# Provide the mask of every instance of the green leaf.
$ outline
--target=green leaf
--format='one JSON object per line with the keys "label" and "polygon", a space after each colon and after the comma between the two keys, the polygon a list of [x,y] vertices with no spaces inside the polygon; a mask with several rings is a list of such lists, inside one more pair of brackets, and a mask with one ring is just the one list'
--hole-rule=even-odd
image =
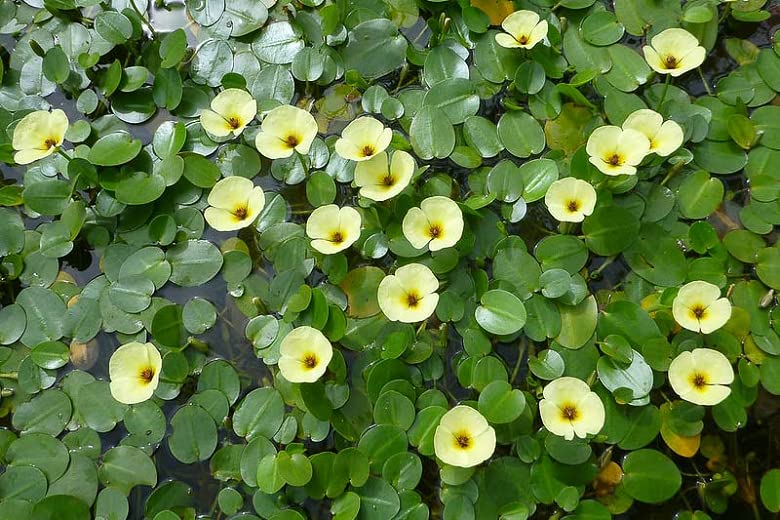
{"label": "green leaf", "polygon": [[491,290],[482,295],[480,300],[481,304],[475,311],[475,318],[482,328],[493,334],[502,335],[512,334],[522,329],[526,320],[526,312],[522,301],[511,293],[503,290]]}
{"label": "green leaf", "polygon": [[174,457],[182,463],[191,464],[200,460],[205,460],[211,457],[217,445],[217,428],[211,416],[201,407],[194,405],[188,405],[179,409],[170,420],[172,431],[168,439],[168,445]]}
{"label": "green leaf", "polygon": [[628,495],[641,502],[653,504],[657,504],[666,501],[675,495],[681,486],[682,480],[679,470],[674,462],[660,452],[649,449],[643,449],[628,453],[623,462],[623,486]]}
{"label": "green leaf", "polygon": [[141,141],[132,137],[129,133],[123,132],[112,133],[100,138],[89,151],[88,160],[93,164],[99,166],[117,166],[128,162],[137,156],[141,149],[142,145]]}
{"label": "green leaf", "polygon": [[140,449],[128,446],[120,446],[108,450],[103,457],[103,462],[99,469],[99,479],[106,486],[110,486],[119,490],[128,495],[133,488],[138,485],[155,486],[157,482],[157,472],[153,461]]}

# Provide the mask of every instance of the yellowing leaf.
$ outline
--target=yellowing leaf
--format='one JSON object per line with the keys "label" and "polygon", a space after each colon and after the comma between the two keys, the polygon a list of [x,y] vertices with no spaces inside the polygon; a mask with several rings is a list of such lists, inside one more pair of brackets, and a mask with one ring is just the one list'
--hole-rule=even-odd
{"label": "yellowing leaf", "polygon": [[509,0],[471,0],[471,5],[479,9],[488,14],[492,25],[500,25],[504,18],[513,12],[514,12],[514,3]]}

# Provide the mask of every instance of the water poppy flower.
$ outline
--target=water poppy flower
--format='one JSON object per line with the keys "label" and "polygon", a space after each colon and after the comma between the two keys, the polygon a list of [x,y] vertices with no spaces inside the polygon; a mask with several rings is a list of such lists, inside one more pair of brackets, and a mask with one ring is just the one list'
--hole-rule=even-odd
{"label": "water poppy flower", "polygon": [[592,185],[586,181],[569,177],[552,182],[545,195],[544,201],[551,215],[560,222],[582,222],[585,217],[592,214],[597,200],[597,194]]}
{"label": "water poppy flower", "polygon": [[66,132],[69,126],[68,117],[62,109],[56,109],[50,112],[43,110],[32,112],[23,117],[16,126],[13,134],[12,145],[15,150],[14,161],[19,164],[25,165],[46,157],[56,152],[63,143]]}
{"label": "water poppy flower", "polygon": [[147,400],[151,398],[159,383],[159,378],[162,365],[162,358],[156,347],[151,343],[132,342],[121,346],[113,353],[109,361],[110,392],[115,400],[124,404],[136,404]]}
{"label": "water poppy flower", "polygon": [[306,224],[306,235],[312,239],[311,243],[312,247],[321,253],[328,255],[337,253],[348,248],[359,239],[361,231],[361,217],[358,211],[349,206],[341,208],[334,204],[318,207],[310,215]]}
{"label": "water poppy flower", "polygon": [[575,437],[584,438],[589,434],[597,434],[603,427],[605,420],[605,408],[599,396],[582,380],[572,377],[561,377],[549,383],[543,390],[543,398],[539,403],[539,408],[542,421],[546,429],[552,433],[563,437],[567,440],[571,440]]}
{"label": "water poppy flower", "polygon": [[250,122],[254,119],[257,113],[257,105],[255,99],[246,91],[234,88],[224,90],[212,99],[209,109],[203,109],[200,114],[200,124],[209,134],[219,137],[225,137],[230,135],[239,136]]}
{"label": "water poppy flower", "polygon": [[317,381],[325,372],[333,356],[332,345],[324,335],[317,329],[307,326],[302,326],[294,329],[283,338],[280,347],[280,355],[278,366],[283,377],[292,383],[311,383]]}
{"label": "water poppy flower", "polygon": [[706,57],[706,49],[700,45],[696,37],[682,28],[669,28],[656,35],[652,38],[649,46],[643,46],[643,51],[645,59],[650,67],[660,74],[669,74],[674,78],[700,66]]}
{"label": "water poppy flower", "polygon": [[335,144],[336,153],[344,159],[356,161],[366,161],[387,149],[392,137],[392,130],[386,127],[379,121],[371,117],[364,116],[357,119],[348,124]]}
{"label": "water poppy flower", "polygon": [[430,269],[425,265],[413,263],[398,268],[394,274],[385,276],[379,285],[377,295],[379,306],[382,311],[389,320],[407,323],[413,323],[425,320],[433,314],[438,303],[439,296],[436,292],[439,286],[439,281]]}
{"label": "water poppy flower", "polygon": [[233,176],[222,179],[216,183],[209,195],[207,201],[210,207],[206,208],[204,216],[209,225],[214,229],[220,231],[233,231],[247,227],[254,222],[264,207],[265,201],[265,196],[261,187],[255,186],[251,180],[243,177]]}
{"label": "water poppy flower", "polygon": [[466,468],[475,466],[490,458],[494,452],[496,444],[496,436],[495,431],[478,411],[468,406],[459,405],[446,412],[442,417],[434,433],[434,450],[436,455],[442,462],[454,466]]}
{"label": "water poppy flower", "polygon": [[635,130],[645,135],[649,141],[649,149],[648,153],[655,153],[660,156],[664,157],[668,156],[678,149],[682,145],[684,138],[684,134],[682,129],[679,124],[671,120],[663,121],[661,114],[650,109],[640,109],[632,113],[627,117],[622,126],[623,130],[630,129]]}
{"label": "water poppy flower", "polygon": [[594,130],[589,137],[586,146],[586,150],[589,156],[589,161],[603,173],[611,176],[636,174],[636,167],[648,153],[650,146],[648,138],[642,133],[632,129],[624,130],[616,126],[602,126]]}
{"label": "water poppy flower", "polygon": [[461,238],[464,226],[464,222],[462,212],[457,203],[447,197],[441,196],[434,196],[425,199],[421,202],[420,207],[414,207],[408,210],[402,222],[402,230],[406,238],[414,248],[421,249],[427,245],[430,251],[435,251],[454,246]]}
{"label": "water poppy flower", "polygon": [[318,126],[313,116],[307,111],[291,105],[282,105],[273,109],[266,115],[261,124],[261,131],[256,135],[255,146],[261,154],[270,159],[276,159],[289,157],[295,152],[304,155],[308,154],[312,143],[318,133]]}
{"label": "water poppy flower", "polygon": [[704,348],[698,348],[691,351],[685,351],[679,354],[671,363],[668,371],[669,381],[674,391],[684,400],[695,404],[708,406],[715,405],[727,398],[731,392],[729,385],[734,381],[734,375],[733,368],[725,355],[716,350]]}
{"label": "water poppy flower", "polygon": [[548,30],[548,24],[546,20],[540,20],[540,16],[535,12],[527,10],[520,10],[512,13],[504,19],[501,25],[505,32],[496,34],[495,39],[500,46],[507,48],[519,48],[530,49],[546,38]]}
{"label": "water poppy flower", "polygon": [[693,281],[683,286],[679,291],[673,302],[672,309],[675,320],[680,326],[688,330],[709,334],[725,325],[731,315],[731,304],[727,298],[721,296],[721,290],[716,285],[703,281]]}
{"label": "water poppy flower", "polygon": [[379,202],[387,200],[401,193],[409,184],[416,168],[415,162],[412,156],[404,151],[395,151],[388,166],[388,156],[386,152],[382,152],[376,155],[369,160],[357,163],[354,177],[355,183],[360,189],[360,196]]}

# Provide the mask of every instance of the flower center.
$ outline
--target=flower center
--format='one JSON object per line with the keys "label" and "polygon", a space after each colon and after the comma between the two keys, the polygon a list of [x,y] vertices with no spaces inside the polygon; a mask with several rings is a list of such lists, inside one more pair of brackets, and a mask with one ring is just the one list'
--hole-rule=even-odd
{"label": "flower center", "polygon": [[295,148],[300,142],[297,136],[293,135],[290,135],[285,139],[285,143],[291,148]]}
{"label": "flower center", "polygon": [[564,420],[573,421],[577,419],[578,415],[577,409],[574,405],[568,404],[561,408],[561,416]]}
{"label": "flower center", "polygon": [[302,361],[304,366],[308,369],[313,369],[320,363],[316,355],[312,353],[307,353],[304,357]]}
{"label": "flower center", "polygon": [[364,157],[370,157],[374,155],[375,154],[375,150],[373,146],[369,145],[365,145],[362,149],[361,152]]}
{"label": "flower center", "polygon": [[343,242],[344,238],[343,234],[339,231],[335,231],[331,236],[330,241],[338,244]]}
{"label": "flower center", "polygon": [[568,211],[572,213],[576,212],[580,209],[580,205],[579,201],[575,200],[572,200],[568,201],[566,206]]}
{"label": "flower center", "polygon": [[671,55],[669,55],[665,57],[664,62],[667,69],[676,69],[678,65],[678,61],[676,57]]}
{"label": "flower center", "polygon": [[243,220],[247,217],[248,213],[248,211],[247,207],[243,206],[239,206],[234,209],[233,214],[238,220]]}
{"label": "flower center", "polygon": [[436,224],[429,226],[429,228],[428,233],[431,239],[435,239],[440,238],[442,234],[442,230],[440,225]]}
{"label": "flower center", "polygon": [[408,308],[412,309],[418,306],[421,299],[417,293],[411,292],[406,294],[406,304]]}
{"label": "flower center", "polygon": [[53,138],[47,138],[44,142],[44,147],[47,149],[57,146],[57,140]]}
{"label": "flower center", "polygon": [[614,153],[605,161],[609,164],[613,166],[618,166],[622,164],[622,159],[620,155],[616,153]]}
{"label": "flower center", "polygon": [[230,128],[234,130],[239,128],[241,126],[241,122],[240,121],[237,117],[233,116],[227,119],[227,123]]}
{"label": "flower center", "polygon": [[155,373],[153,369],[149,367],[142,370],[140,374],[140,378],[143,382],[147,384],[151,383]]}
{"label": "flower center", "polygon": [[691,382],[697,390],[702,390],[707,384],[707,379],[705,375],[701,373],[695,372],[691,378]]}
{"label": "flower center", "polygon": [[382,184],[385,186],[390,187],[394,185],[395,184],[395,180],[393,176],[391,175],[386,175],[382,180]]}
{"label": "flower center", "polygon": [[472,439],[470,435],[466,432],[460,432],[455,435],[455,444],[457,448],[462,449],[468,449],[472,444]]}
{"label": "flower center", "polygon": [[704,318],[706,314],[706,309],[704,306],[700,305],[696,305],[690,309],[691,314],[694,319],[700,320]]}

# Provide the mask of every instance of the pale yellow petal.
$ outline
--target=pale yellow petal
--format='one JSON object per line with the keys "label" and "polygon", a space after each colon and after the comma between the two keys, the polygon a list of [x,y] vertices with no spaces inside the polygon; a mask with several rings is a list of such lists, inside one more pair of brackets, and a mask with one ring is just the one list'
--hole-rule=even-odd
{"label": "pale yellow petal", "polygon": [[694,35],[683,29],[679,28],[669,28],[655,35],[651,40],[652,47],[661,55],[684,56],[700,44]]}
{"label": "pale yellow petal", "polygon": [[277,159],[290,157],[293,153],[296,147],[291,146],[288,142],[271,133],[260,130],[257,134],[255,140],[255,146],[262,155],[270,159]]}
{"label": "pale yellow petal", "polygon": [[622,130],[618,146],[618,151],[624,159],[624,165],[635,166],[642,161],[649,151],[650,145],[649,139],[643,133],[630,129]]}
{"label": "pale yellow petal", "polygon": [[651,141],[651,151],[662,157],[669,156],[674,152],[682,145],[684,138],[684,134],[682,128],[675,121],[669,120],[662,124],[660,128]]}
{"label": "pale yellow petal", "polygon": [[306,233],[309,238],[316,239],[327,239],[331,237],[334,232],[338,230],[339,216],[340,211],[338,206],[333,204],[316,208],[310,215],[307,220],[306,227]]}
{"label": "pale yellow petal", "polygon": [[523,48],[524,46],[517,41],[514,37],[509,34],[503,32],[495,34],[495,40],[499,46],[506,48]]}
{"label": "pale yellow petal", "polygon": [[136,404],[147,400],[152,397],[155,389],[149,384],[139,384],[136,378],[125,377],[127,378],[112,379],[109,384],[109,388],[113,398],[118,402],[129,405]]}
{"label": "pale yellow petal", "polygon": [[125,404],[135,404],[151,397],[159,382],[159,376],[162,366],[162,358],[156,347],[150,343],[132,342],[121,346],[113,353],[109,361],[110,390],[114,399]]}
{"label": "pale yellow petal", "polygon": [[725,400],[730,394],[731,390],[728,386],[716,385],[709,385],[701,390],[695,390],[684,394],[680,394],[680,397],[685,400],[701,406],[713,406]]}
{"label": "pale yellow petal", "polygon": [[696,371],[696,368],[692,352],[688,351],[683,351],[673,359],[668,368],[668,374],[669,382],[673,390],[679,395],[687,394],[696,390],[692,382],[692,378]]}
{"label": "pale yellow petal", "polygon": [[546,38],[548,31],[548,22],[545,20],[543,20],[535,26],[531,32],[527,48],[533,48],[537,44],[541,42]]}
{"label": "pale yellow petal", "polygon": [[347,206],[340,209],[338,219],[340,232],[343,236],[343,241],[348,243],[346,247],[350,246],[360,238],[362,222],[361,215],[355,208]]}
{"label": "pale yellow petal", "polygon": [[222,179],[213,186],[208,196],[207,201],[210,206],[227,210],[233,210],[239,205],[245,205],[249,195],[255,186],[252,181],[244,177],[236,176],[231,176]]}
{"label": "pale yellow petal", "polygon": [[65,135],[69,126],[69,121],[65,112],[60,109],[56,109],[51,112],[49,123],[50,136],[55,140],[58,147],[63,143]]}
{"label": "pale yellow petal", "polygon": [[622,134],[621,128],[614,126],[602,126],[594,130],[589,137],[586,146],[586,151],[590,157],[602,158],[611,155],[615,151]]}
{"label": "pale yellow petal", "polygon": [[663,121],[663,117],[656,111],[649,109],[641,109],[633,112],[624,120],[622,127],[624,130],[629,129],[635,130],[646,136],[648,140],[653,140],[661,128]]}
{"label": "pale yellow petal", "polygon": [[516,39],[522,36],[529,37],[532,31],[538,23],[540,19],[539,15],[533,11],[525,10],[519,10],[512,13],[504,19],[501,25],[504,30]]}
{"label": "pale yellow petal", "polygon": [[240,218],[230,211],[224,209],[212,207],[207,207],[204,212],[204,217],[209,226],[215,230],[224,232],[235,231],[247,227],[253,223],[253,221],[245,218]]}
{"label": "pale yellow petal", "polygon": [[280,358],[278,364],[282,376],[289,381],[295,383],[309,383],[317,381],[326,371],[333,355],[332,345],[320,331],[307,325],[292,330],[282,341],[280,347]]}
{"label": "pale yellow petal", "polygon": [[[431,239],[428,245],[430,251],[435,251],[454,246],[461,238],[464,226],[464,222],[462,212],[457,204],[452,200],[447,197],[441,196],[434,196],[423,200],[420,207],[426,216],[431,228],[428,232]],[[432,232],[433,228],[437,231]]]}
{"label": "pale yellow petal", "polygon": [[651,68],[658,73],[663,74],[668,74],[672,71],[666,68],[666,66],[661,57],[652,47],[648,46],[644,46],[642,50],[646,61]]}
{"label": "pale yellow petal", "polygon": [[265,195],[261,187],[256,186],[251,189],[247,199],[247,218],[253,222],[257,218],[264,207],[265,203]]}
{"label": "pale yellow petal", "polygon": [[55,148],[47,149],[31,149],[18,150],[14,155],[14,161],[18,164],[23,165],[28,164],[48,156],[55,152]]}
{"label": "pale yellow petal", "polygon": [[435,293],[421,298],[415,308],[401,307],[396,314],[398,321],[405,323],[417,323],[428,319],[434,313],[438,303],[439,295]]}
{"label": "pale yellow petal", "polygon": [[572,423],[576,435],[581,438],[585,438],[588,434],[595,435],[599,433],[603,427],[605,422],[605,409],[601,400],[597,394],[589,391],[584,398],[579,401],[578,406],[579,418]]}
{"label": "pale yellow petal", "polygon": [[720,288],[713,284],[705,281],[698,280],[687,283],[679,290],[675,300],[679,300],[685,305],[689,307],[700,304],[706,307],[721,297],[721,292]]}
{"label": "pale yellow petal", "polygon": [[727,357],[719,351],[713,349],[703,348],[698,348],[691,351],[692,362],[694,366],[705,368],[707,372],[709,384],[714,384],[727,385],[732,383],[734,379],[734,373],[733,368]]}
{"label": "pale yellow petal", "polygon": [[414,288],[424,295],[433,293],[439,289],[439,281],[433,272],[426,265],[415,263],[411,263],[398,268],[394,274],[400,281],[403,287],[408,290]]}
{"label": "pale yellow petal", "polygon": [[577,378],[568,377],[561,377],[549,383],[543,390],[543,395],[545,399],[549,399],[554,403],[559,404],[570,402],[575,404],[590,391],[590,387],[583,381]]}
{"label": "pale yellow petal", "polygon": [[384,185],[384,179],[389,175],[388,158],[386,151],[376,155],[369,160],[360,162],[355,167],[355,172],[354,176],[355,184],[359,187],[378,185]]}
{"label": "pale yellow petal", "polygon": [[318,126],[315,119],[308,111],[294,107],[296,111],[291,114],[291,120],[292,126],[299,141],[295,148],[297,152],[304,155],[308,154],[312,143],[316,137],[318,132]]}
{"label": "pale yellow petal", "polygon": [[343,158],[356,161],[366,161],[385,150],[392,139],[392,131],[377,120],[371,117],[363,116],[353,121],[343,130],[341,138],[336,141],[335,148],[337,153]]}
{"label": "pale yellow petal", "polygon": [[679,62],[677,68],[670,73],[675,77],[681,75],[700,66],[704,61],[706,57],[706,48],[698,46],[684,56]]}
{"label": "pale yellow petal", "polygon": [[720,298],[708,306],[706,310],[706,314],[699,321],[700,329],[703,334],[709,334],[723,327],[728,321],[731,315],[731,304],[727,298]]}
{"label": "pale yellow petal", "polygon": [[549,399],[542,399],[539,403],[539,410],[543,425],[550,432],[556,435],[563,437],[567,440],[572,440],[576,434],[570,421],[563,418],[560,408]]}
{"label": "pale yellow petal", "polygon": [[406,291],[397,277],[393,275],[388,275],[383,278],[379,285],[377,293],[377,300],[380,308],[385,316],[391,321],[399,321],[401,314],[403,300],[406,298]]}
{"label": "pale yellow petal", "polygon": [[431,240],[430,231],[430,223],[424,211],[416,206],[408,210],[402,222],[402,229],[404,236],[414,248],[419,249],[425,248]]}
{"label": "pale yellow petal", "polygon": [[219,114],[209,109],[203,109],[200,114],[200,123],[203,129],[213,136],[222,137],[228,136],[232,132],[232,128],[228,123],[226,119]]}

